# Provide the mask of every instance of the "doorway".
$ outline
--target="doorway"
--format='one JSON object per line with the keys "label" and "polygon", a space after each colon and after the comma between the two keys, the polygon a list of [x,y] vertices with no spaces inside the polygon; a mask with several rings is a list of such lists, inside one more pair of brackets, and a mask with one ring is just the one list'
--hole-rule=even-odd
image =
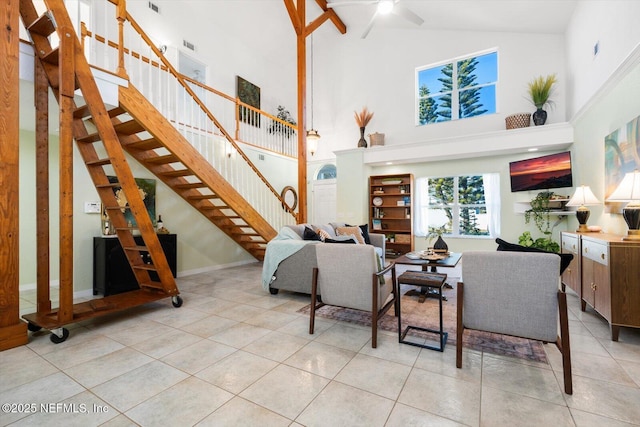
{"label": "doorway", "polygon": [[336,221],[337,189],[337,170],[335,165],[331,164],[326,164],[318,169],[316,176],[312,183],[312,223],[317,224],[324,224]]}

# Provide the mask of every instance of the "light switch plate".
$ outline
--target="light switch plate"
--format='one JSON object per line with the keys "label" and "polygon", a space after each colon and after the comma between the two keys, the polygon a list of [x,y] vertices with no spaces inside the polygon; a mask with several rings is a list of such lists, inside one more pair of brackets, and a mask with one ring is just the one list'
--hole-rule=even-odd
{"label": "light switch plate", "polygon": [[100,213],[101,203],[97,201],[91,201],[89,202],[85,202],[84,205],[84,213],[95,213],[99,214]]}

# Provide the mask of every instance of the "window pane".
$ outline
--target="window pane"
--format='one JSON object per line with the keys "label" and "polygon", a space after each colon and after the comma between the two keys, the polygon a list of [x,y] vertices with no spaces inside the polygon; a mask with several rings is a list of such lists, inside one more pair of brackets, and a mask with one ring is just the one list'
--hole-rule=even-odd
{"label": "window pane", "polygon": [[464,118],[477,116],[487,114],[492,114],[496,112],[495,105],[495,85],[472,88],[459,92],[459,118]]}
{"label": "window pane", "polygon": [[439,115],[437,114],[438,104],[438,99],[433,97],[429,97],[420,100],[419,105],[419,124],[433,123],[438,121]]}
{"label": "window pane", "polygon": [[489,235],[488,224],[488,217],[485,207],[460,207],[459,225],[460,229],[459,231],[460,235]]}
{"label": "window pane", "polygon": [[452,204],[454,200],[454,177],[447,177],[445,178],[430,178],[428,182],[429,196],[429,205],[433,205],[444,206]]}
{"label": "window pane", "polygon": [[485,204],[484,189],[483,180],[482,176],[460,176],[458,179],[458,189],[459,203],[463,205],[481,204]]}
{"label": "window pane", "polygon": [[[419,71],[418,76],[418,85],[421,96],[438,94],[443,92],[452,90],[450,84],[446,87],[444,84],[443,80],[446,81],[447,79],[446,73],[448,72],[448,78],[450,82],[451,76],[450,69],[451,71],[452,64],[448,64],[441,66],[427,69]],[[423,95],[423,91],[427,93]]]}
{"label": "window pane", "polygon": [[452,234],[452,208],[428,208],[428,228],[429,232],[433,232],[438,229],[438,230],[444,228],[444,234]]}
{"label": "window pane", "polygon": [[458,78],[458,87],[461,89],[473,86],[488,84],[497,82],[497,52],[492,52],[492,53],[470,58],[457,62]]}

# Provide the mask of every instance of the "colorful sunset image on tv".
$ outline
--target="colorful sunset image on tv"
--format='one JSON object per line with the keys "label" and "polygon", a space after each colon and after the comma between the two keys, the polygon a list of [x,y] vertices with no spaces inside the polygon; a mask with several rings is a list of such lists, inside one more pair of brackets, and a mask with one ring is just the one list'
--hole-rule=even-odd
{"label": "colorful sunset image on tv", "polygon": [[510,163],[510,170],[511,186],[512,192],[521,191],[537,190],[569,187],[573,186],[572,179],[571,158],[569,151]]}

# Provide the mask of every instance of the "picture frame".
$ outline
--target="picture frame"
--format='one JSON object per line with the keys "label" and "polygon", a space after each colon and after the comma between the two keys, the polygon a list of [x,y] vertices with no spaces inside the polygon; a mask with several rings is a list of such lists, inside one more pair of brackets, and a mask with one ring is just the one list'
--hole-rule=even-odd
{"label": "picture frame", "polygon": [[[261,109],[261,101],[260,88],[252,83],[239,76],[236,76],[236,88],[237,96],[240,101],[257,109]],[[245,107],[239,106],[239,120],[256,127],[260,127],[260,115],[253,112]]]}
{"label": "picture frame", "polygon": [[618,186],[626,174],[640,168],[640,163],[636,160],[640,151],[640,115],[623,126],[604,137],[605,185],[605,212],[610,213],[621,213],[624,203],[620,202],[610,202],[606,200]]}
{"label": "picture frame", "polygon": [[[152,223],[155,223],[156,213],[156,180],[145,178],[135,178],[136,183],[141,196]],[[136,227],[137,223],[131,212],[128,208],[128,203],[124,194],[120,186],[114,186],[113,191],[124,215],[125,219],[132,227]],[[111,224],[109,231],[105,233],[105,227],[106,221],[110,221],[104,205],[102,205],[101,213],[102,221],[101,228],[104,235],[115,235],[115,230]],[[118,183],[117,176],[108,176],[109,183]]]}

